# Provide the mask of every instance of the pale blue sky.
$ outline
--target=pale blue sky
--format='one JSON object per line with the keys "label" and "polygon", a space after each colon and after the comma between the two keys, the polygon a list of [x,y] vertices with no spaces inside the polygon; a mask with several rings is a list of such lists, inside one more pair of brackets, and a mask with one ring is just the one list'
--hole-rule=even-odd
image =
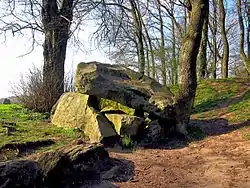
{"label": "pale blue sky", "polygon": [[[10,96],[11,84],[19,81],[21,74],[24,74],[34,65],[41,68],[43,61],[42,50],[42,46],[37,46],[34,51],[30,54],[23,57],[19,57],[20,55],[25,54],[28,50],[30,46],[30,42],[25,38],[18,37],[8,36],[7,41],[3,44],[4,37],[0,35],[0,50],[1,54],[0,71],[0,97],[6,97]],[[108,58],[104,54],[104,53],[99,50],[94,50],[90,53],[83,52],[79,50],[78,52],[72,47],[68,47],[67,55],[66,60],[65,72],[72,72],[72,68],[76,69],[75,68],[79,62],[96,61],[108,63],[109,62]],[[84,48],[87,52],[87,49],[90,45],[88,37],[92,29],[88,27],[83,34],[84,34],[81,39],[85,46]]]}

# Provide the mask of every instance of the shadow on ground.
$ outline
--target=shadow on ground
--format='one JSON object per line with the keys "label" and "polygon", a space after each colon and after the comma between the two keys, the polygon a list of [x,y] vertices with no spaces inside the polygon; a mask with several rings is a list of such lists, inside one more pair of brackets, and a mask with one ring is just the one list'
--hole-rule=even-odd
{"label": "shadow on ground", "polygon": [[[200,141],[204,139],[209,136],[216,136],[230,133],[236,130],[241,129],[246,127],[250,127],[250,119],[247,121],[237,124],[229,124],[228,120],[221,118],[215,118],[217,119],[203,120],[199,120],[195,119],[191,120],[188,129],[188,133],[189,133],[188,137],[184,137],[180,135],[176,134],[171,134],[173,135],[169,136],[160,143],[154,144],[150,144],[143,145],[141,146],[145,149],[179,149],[187,147],[191,142],[196,141]],[[113,150],[113,152],[122,153],[134,152],[133,151],[133,150],[122,151],[118,150]]]}
{"label": "shadow on ground", "polygon": [[84,184],[80,184],[74,183],[76,184],[70,184],[69,187],[76,188],[85,188],[89,187],[94,188],[114,188],[119,187],[114,184],[117,183],[126,182],[134,178],[135,174],[135,167],[133,162],[125,159],[109,158],[108,160],[102,161],[97,162],[93,168],[98,172],[99,176],[84,181]]}
{"label": "shadow on ground", "polygon": [[246,127],[250,127],[250,119],[244,122],[236,124],[229,124],[228,120],[227,120],[223,118],[214,118],[216,119],[202,120],[191,120],[190,122],[190,126],[193,127],[199,127],[206,136],[215,136],[229,133],[238,129],[240,129]]}

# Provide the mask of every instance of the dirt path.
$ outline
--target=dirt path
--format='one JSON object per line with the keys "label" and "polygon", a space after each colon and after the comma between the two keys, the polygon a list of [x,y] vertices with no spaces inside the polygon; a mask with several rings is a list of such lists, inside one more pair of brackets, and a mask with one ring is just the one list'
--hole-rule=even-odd
{"label": "dirt path", "polygon": [[[214,119],[194,120],[193,124],[200,127],[208,137],[201,141],[197,141],[190,144],[188,146],[176,149],[143,149],[130,153],[124,154],[111,152],[111,157],[122,158],[134,162],[134,178],[127,182],[120,183],[116,183],[119,187],[130,188],[144,188],[148,187],[157,188],[198,188],[202,187],[211,188],[250,188],[250,140],[243,136],[246,133],[250,134],[250,119],[246,122],[238,124],[230,125],[225,117],[223,116],[228,115],[228,106],[241,100],[243,96],[249,89],[249,84],[243,85],[238,94],[233,99],[220,104],[218,104],[218,108],[214,109],[216,115]],[[239,129],[245,127],[244,130]]]}
{"label": "dirt path", "polygon": [[[237,130],[230,133],[222,135],[209,137],[203,141],[195,142],[184,148],[180,149],[165,149],[167,150],[159,149],[155,149],[139,150],[133,153],[125,154],[111,153],[111,156],[119,158],[124,158],[133,162],[135,166],[135,175],[133,179],[127,182],[117,184],[118,186],[126,188],[131,187],[141,188],[148,187],[157,188],[155,187],[178,188],[182,187],[189,188],[197,188],[201,187],[222,188],[236,187],[243,188],[250,188],[250,140],[246,140],[242,135],[242,130]],[[245,131],[250,131],[249,127]]]}

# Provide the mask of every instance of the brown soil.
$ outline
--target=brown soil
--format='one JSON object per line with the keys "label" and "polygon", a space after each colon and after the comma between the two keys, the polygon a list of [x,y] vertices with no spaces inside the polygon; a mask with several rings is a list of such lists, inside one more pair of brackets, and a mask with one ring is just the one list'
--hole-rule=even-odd
{"label": "brown soil", "polygon": [[[227,109],[230,104],[241,100],[245,92],[249,89],[249,85],[245,86],[233,100],[227,101],[222,104],[218,104],[218,108],[214,109],[217,113],[215,119],[193,120],[191,124],[200,127],[208,137],[205,139],[200,141],[196,141],[186,145],[181,142],[175,141],[173,147],[168,146],[167,149],[140,149],[130,153],[123,153],[111,152],[110,154],[112,157],[125,159],[134,163],[134,177],[127,182],[115,183],[117,186],[127,188],[144,188],[148,187],[157,188],[198,188],[202,187],[211,188],[250,188],[250,140],[243,136],[247,133],[250,134],[250,120],[242,123],[230,125],[228,121],[222,117],[228,113]],[[194,114],[192,117],[197,118]],[[244,130],[240,129],[244,127]]]}
{"label": "brown soil", "polygon": [[[179,187],[192,188],[206,187],[217,188],[230,188],[228,187],[250,188],[250,141],[243,138],[241,130],[237,130],[230,133],[222,135],[209,137],[206,139],[198,142],[194,142],[183,148],[177,149],[143,149],[130,153],[111,153],[111,157],[122,158],[134,162],[135,168],[135,174],[134,178],[127,182],[120,183],[116,183],[119,187],[130,188],[134,187],[139,188],[152,187],[181,188]],[[249,126],[245,131],[250,131]]]}

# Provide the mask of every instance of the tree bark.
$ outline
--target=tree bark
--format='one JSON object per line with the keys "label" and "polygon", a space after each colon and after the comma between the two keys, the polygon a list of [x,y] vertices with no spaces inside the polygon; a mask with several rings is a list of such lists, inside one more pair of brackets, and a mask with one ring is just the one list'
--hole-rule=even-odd
{"label": "tree bark", "polygon": [[165,46],[164,29],[164,25],[162,17],[161,7],[160,0],[157,0],[157,7],[159,16],[160,28],[160,56],[159,56],[161,61],[161,65],[162,79],[163,85],[166,86],[167,84],[166,62]]}
{"label": "tree bark", "polygon": [[146,36],[145,38],[147,39],[150,53],[151,57],[152,69],[152,78],[156,79],[156,71],[155,60],[153,47],[152,42],[147,29],[142,19],[142,23],[145,31]]}
{"label": "tree bark", "polygon": [[223,44],[223,53],[221,65],[221,70],[222,78],[228,78],[228,70],[229,52],[229,45],[228,40],[226,35],[225,22],[226,14],[224,6],[223,0],[218,0],[219,7],[220,13],[220,27],[221,33]]}
{"label": "tree bark", "polygon": [[218,53],[217,48],[217,0],[213,0],[213,16],[214,14],[213,23],[212,29],[213,33],[212,31],[213,45],[214,57],[214,61],[212,65],[212,75],[213,79],[216,79],[217,75],[216,73],[217,69],[217,56],[218,58],[217,51]]}
{"label": "tree bark", "polygon": [[131,7],[131,8],[133,19],[134,24],[137,38],[137,48],[138,56],[139,72],[143,74],[145,73],[145,59],[144,48],[143,37],[142,24],[142,20],[140,12],[136,3],[134,0],[129,0]]}
{"label": "tree bark", "polygon": [[[208,33],[208,16],[207,14],[203,24],[202,33],[202,38],[201,43],[197,60],[198,68],[198,76],[199,80],[205,79],[207,74],[207,51]],[[207,13],[209,12],[208,10]]]}
{"label": "tree bark", "polygon": [[196,66],[196,62],[200,44],[202,35],[202,28],[204,20],[208,14],[209,0],[189,0],[190,6],[189,11],[190,19],[186,35],[183,46],[181,57],[180,59],[181,63],[180,85],[179,92],[176,99],[176,108],[177,122],[176,127],[177,131],[187,136],[187,126],[189,122],[192,108],[195,96],[197,84]]}
{"label": "tree bark", "polygon": [[67,43],[69,36],[69,31],[73,14],[72,8],[73,4],[73,0],[64,0],[59,9],[56,0],[43,0],[42,9],[42,21],[44,29],[45,37],[43,48],[44,63],[43,70],[43,77],[44,83],[49,92],[51,92],[51,96],[55,103],[64,91],[64,66],[66,54]]}
{"label": "tree bark", "polygon": [[145,36],[143,36],[145,47],[146,53],[147,67],[146,72],[147,70],[147,76],[150,77],[151,76],[150,71],[150,67],[149,54],[149,50],[147,41]]}
{"label": "tree bark", "polygon": [[[172,78],[171,78],[173,86],[175,84],[177,84],[178,80],[178,69],[176,57],[176,43],[175,28],[175,24],[174,19],[175,18],[171,17],[172,34],[172,62],[171,60],[172,64],[171,66],[172,68]],[[171,5],[170,10],[172,15],[173,14],[174,16],[174,3],[171,1],[170,0]]]}
{"label": "tree bark", "polygon": [[[244,43],[245,31],[244,31],[245,29],[243,21],[242,10],[242,5],[241,0],[237,0],[238,17],[240,29],[240,57],[242,60],[248,73],[249,76],[250,74],[250,57],[245,53],[244,48]],[[250,26],[250,25],[248,26],[249,28]],[[246,40],[249,41],[249,40],[250,39]],[[248,43],[247,45],[249,45]]]}

